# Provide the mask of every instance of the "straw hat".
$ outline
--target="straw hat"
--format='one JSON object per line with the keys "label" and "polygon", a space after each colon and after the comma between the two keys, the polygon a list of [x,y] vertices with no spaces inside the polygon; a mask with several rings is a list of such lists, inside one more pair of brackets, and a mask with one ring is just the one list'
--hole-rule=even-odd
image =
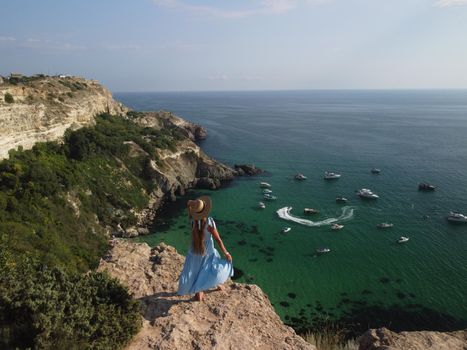
{"label": "straw hat", "polygon": [[208,196],[202,196],[195,200],[189,200],[187,204],[189,213],[194,220],[199,220],[203,218],[206,218],[212,207],[212,202],[210,197]]}

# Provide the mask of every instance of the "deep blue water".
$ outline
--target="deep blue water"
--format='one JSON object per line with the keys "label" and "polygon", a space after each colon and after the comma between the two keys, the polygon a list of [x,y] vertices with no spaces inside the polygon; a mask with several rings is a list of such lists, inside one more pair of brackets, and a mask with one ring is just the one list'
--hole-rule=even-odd
{"label": "deep blue water", "polygon": [[[446,216],[450,210],[467,211],[467,91],[321,91],[173,93],[116,93],[116,98],[136,110],[169,110],[182,117],[203,125],[210,135],[201,145],[206,153],[226,163],[253,163],[269,172],[266,178],[240,179],[224,190],[211,193],[214,203],[213,215],[219,224],[219,230],[237,266],[246,274],[239,280],[259,284],[269,296],[276,309],[286,322],[296,325],[308,325],[320,318],[340,320],[350,324],[374,322],[400,329],[452,329],[467,326],[466,292],[467,288],[467,225],[455,225],[447,223]],[[346,196],[354,213],[340,232],[331,231],[328,225],[309,227],[279,219],[275,213],[280,207],[293,206],[293,214],[300,216],[304,207],[316,207],[321,215],[309,219],[316,221],[339,216],[343,207],[333,200],[340,194]],[[143,240],[153,244],[164,240],[186,253],[189,243],[188,229],[182,203],[165,214],[170,225],[161,226]],[[258,184],[260,180],[270,182],[279,200],[269,203],[264,212],[254,209],[261,196]],[[381,196],[376,202],[361,201],[353,192],[362,187],[370,188]],[[439,186],[434,193],[418,192],[417,185],[422,180]],[[342,173],[341,179],[331,182],[323,181],[323,174],[326,169]],[[395,223],[394,228],[384,231],[376,229],[376,224],[384,221]],[[293,181],[293,175],[300,171],[309,177],[305,182]],[[324,246],[331,248],[330,254],[316,256],[315,249]],[[399,236],[411,237],[405,246],[394,243]],[[375,166],[383,170],[380,176],[370,175],[370,169]],[[293,230],[287,235],[279,234],[282,226],[290,226]]]}

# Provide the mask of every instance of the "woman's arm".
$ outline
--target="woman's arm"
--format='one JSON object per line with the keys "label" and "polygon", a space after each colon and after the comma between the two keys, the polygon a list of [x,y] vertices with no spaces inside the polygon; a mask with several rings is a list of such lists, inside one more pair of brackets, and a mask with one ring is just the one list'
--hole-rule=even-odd
{"label": "woman's arm", "polygon": [[210,226],[208,229],[211,234],[219,246],[227,260],[231,262],[232,261],[232,257],[228,251],[226,249],[224,245],[216,228]]}

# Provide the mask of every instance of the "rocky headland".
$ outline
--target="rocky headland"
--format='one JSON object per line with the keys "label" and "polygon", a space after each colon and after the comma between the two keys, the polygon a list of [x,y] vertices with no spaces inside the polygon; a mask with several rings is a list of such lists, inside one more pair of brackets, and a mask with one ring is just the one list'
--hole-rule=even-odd
{"label": "rocky headland", "polygon": [[271,349],[317,349],[295,333],[293,329],[283,324],[279,317],[275,312],[267,296],[255,285],[227,283],[225,291],[209,291],[204,302],[194,302],[187,296],[177,296],[178,277],[183,266],[184,258],[173,248],[162,243],[152,249],[146,244],[138,244],[116,239],[108,255],[101,261],[98,270],[107,272],[129,288],[130,292],[141,302],[142,308],[143,327],[127,347],[127,349]]}

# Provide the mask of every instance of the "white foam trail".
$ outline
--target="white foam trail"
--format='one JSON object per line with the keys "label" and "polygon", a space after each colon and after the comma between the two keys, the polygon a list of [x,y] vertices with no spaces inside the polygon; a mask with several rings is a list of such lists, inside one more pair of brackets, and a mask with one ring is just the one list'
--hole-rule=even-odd
{"label": "white foam trail", "polygon": [[336,218],[330,218],[320,221],[314,222],[310,220],[294,216],[290,213],[293,207],[284,207],[276,211],[278,215],[282,219],[295,222],[304,225],[314,227],[320,226],[327,225],[340,221],[348,220],[352,218],[354,213],[354,208],[348,206],[342,207],[342,212],[340,216]]}

